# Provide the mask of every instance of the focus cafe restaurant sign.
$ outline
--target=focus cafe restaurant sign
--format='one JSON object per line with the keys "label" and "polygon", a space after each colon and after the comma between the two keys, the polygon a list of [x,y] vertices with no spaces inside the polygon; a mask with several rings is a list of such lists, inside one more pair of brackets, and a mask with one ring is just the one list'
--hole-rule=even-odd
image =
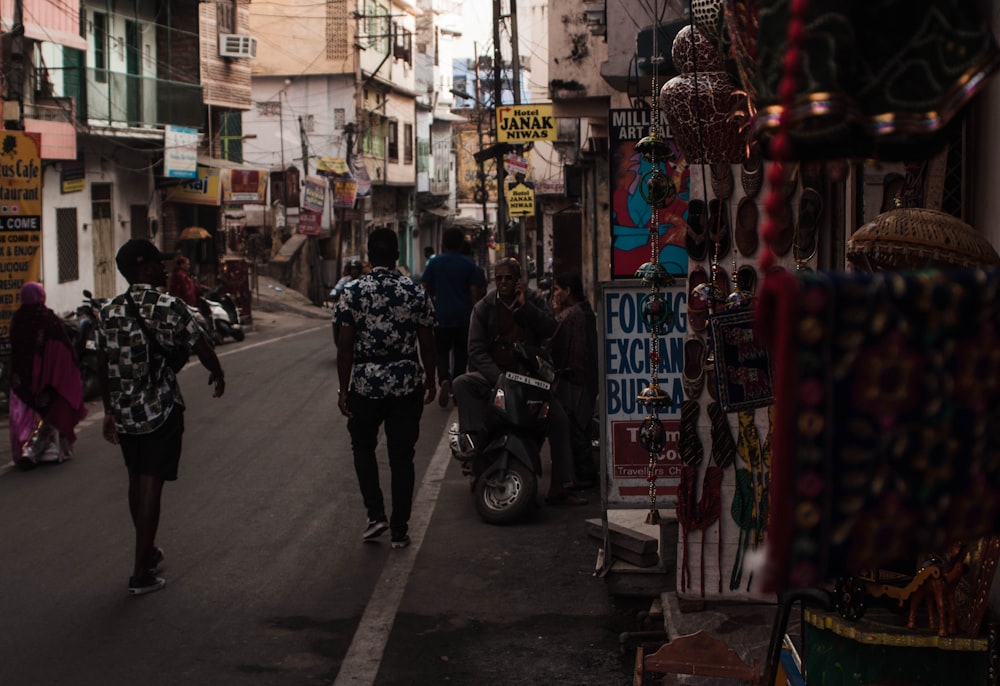
{"label": "focus cafe restaurant sign", "polygon": [[38,281],[41,271],[42,224],[42,166],[40,154],[41,140],[38,134],[4,130],[0,135],[2,142],[0,146],[0,355],[10,354],[9,325],[14,312],[19,306],[20,289],[26,281]]}

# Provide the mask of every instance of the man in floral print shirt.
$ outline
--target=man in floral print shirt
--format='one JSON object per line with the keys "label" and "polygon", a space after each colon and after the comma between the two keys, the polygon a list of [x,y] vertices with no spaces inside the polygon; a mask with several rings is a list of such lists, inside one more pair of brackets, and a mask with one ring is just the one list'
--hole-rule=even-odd
{"label": "man in floral print shirt", "polygon": [[[433,329],[434,321],[433,307],[422,286],[397,271],[398,241],[396,233],[389,229],[375,229],[368,238],[368,257],[373,271],[346,286],[335,308],[334,323],[338,329],[337,362],[339,380],[338,405],[340,412],[347,417],[355,469],[368,519],[362,538],[368,542],[390,528],[392,548],[404,548],[409,544],[408,527],[415,479],[413,461],[423,407],[434,399],[436,387]],[[392,512],[388,520],[379,478],[376,453],[379,428],[384,423],[391,477]]]}

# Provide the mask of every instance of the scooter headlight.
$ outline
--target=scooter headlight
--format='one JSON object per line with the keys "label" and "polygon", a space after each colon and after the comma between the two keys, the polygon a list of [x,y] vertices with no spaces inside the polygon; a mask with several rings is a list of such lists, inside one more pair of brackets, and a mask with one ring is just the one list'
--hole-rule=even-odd
{"label": "scooter headlight", "polygon": [[494,407],[502,411],[506,411],[506,406],[505,391],[501,388],[497,388],[493,400]]}

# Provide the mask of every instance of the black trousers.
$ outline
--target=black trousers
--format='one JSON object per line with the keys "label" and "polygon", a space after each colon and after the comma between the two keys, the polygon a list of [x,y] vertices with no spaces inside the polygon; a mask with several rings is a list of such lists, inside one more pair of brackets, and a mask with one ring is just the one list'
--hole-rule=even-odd
{"label": "black trousers", "polygon": [[355,469],[364,504],[369,520],[385,519],[386,509],[376,456],[379,428],[384,424],[390,472],[392,508],[389,523],[393,534],[405,534],[408,528],[415,482],[415,473],[413,461],[423,407],[423,393],[418,390],[405,396],[376,399],[369,398],[351,391],[348,397],[348,406],[353,416],[348,421]]}
{"label": "black trousers", "polygon": [[439,383],[447,380],[452,381],[456,377],[466,372],[468,360],[468,326],[463,327],[438,327],[434,329],[436,359],[438,378]]}

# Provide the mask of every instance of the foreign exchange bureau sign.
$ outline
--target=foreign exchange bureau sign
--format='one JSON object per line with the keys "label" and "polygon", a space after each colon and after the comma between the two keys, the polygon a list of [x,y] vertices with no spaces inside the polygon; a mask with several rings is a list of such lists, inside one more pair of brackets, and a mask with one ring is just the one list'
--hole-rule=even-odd
{"label": "foreign exchange bureau sign", "polygon": [[557,136],[555,119],[552,113],[553,107],[550,103],[546,105],[523,105],[505,106],[497,108],[498,142],[519,143],[540,140],[555,140]]}

